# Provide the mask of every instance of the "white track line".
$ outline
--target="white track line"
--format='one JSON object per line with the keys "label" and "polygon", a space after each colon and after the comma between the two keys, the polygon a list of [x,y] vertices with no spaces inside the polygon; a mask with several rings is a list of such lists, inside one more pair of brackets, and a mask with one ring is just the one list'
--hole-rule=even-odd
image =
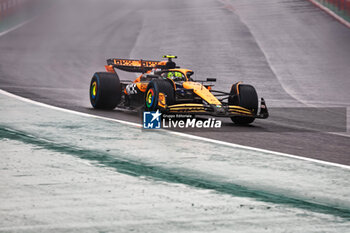
{"label": "white track line", "polygon": [[349,28],[350,28],[350,23],[345,20],[339,16],[334,12],[320,3],[316,0],[308,0],[315,5],[320,8],[327,13],[332,16],[337,20]]}
{"label": "white track line", "polygon": [[69,113],[86,117],[90,117],[95,118],[112,121],[140,128],[142,128],[142,125],[140,124],[129,122],[121,120],[115,119],[99,116],[89,114],[71,110],[58,107],[42,103],[26,98],[7,92],[1,89],[0,90],[0,94],[7,96],[29,103],[39,106],[51,109]]}
{"label": "white track line", "polygon": [[25,25],[33,20],[33,18],[30,19],[19,24],[14,27],[11,28],[5,31],[0,33],[0,37],[5,35],[6,34],[19,28]]}
{"label": "white track line", "polygon": [[[298,156],[284,153],[278,152],[262,149],[246,146],[236,144],[217,140],[213,139],[206,138],[183,133],[166,130],[161,129],[160,131],[179,136],[188,138],[226,146],[238,149],[241,149],[253,151],[285,157],[316,163],[323,165],[333,166],[345,169],[350,169],[350,166],[341,164],[324,161],[315,159]],[[134,123],[121,120],[98,116],[67,109],[62,108],[42,103],[22,97],[15,95],[0,89],[0,94],[20,100],[24,102],[51,109],[69,113],[81,116],[111,121],[127,125],[139,128],[144,127],[140,124]]]}

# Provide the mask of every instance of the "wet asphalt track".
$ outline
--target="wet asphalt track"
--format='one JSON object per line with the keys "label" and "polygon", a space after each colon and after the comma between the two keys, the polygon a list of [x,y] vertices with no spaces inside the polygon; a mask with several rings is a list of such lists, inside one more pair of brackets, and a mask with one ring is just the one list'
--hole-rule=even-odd
{"label": "wet asphalt track", "polygon": [[[307,1],[293,1],[275,0],[267,2],[262,0],[244,1],[216,1],[212,0],[174,1],[144,1],[140,0],[124,1],[107,0],[101,1],[78,1],[62,1],[43,15],[23,27],[0,38],[0,88],[34,100],[74,110],[135,122],[141,122],[137,114],[118,111],[96,111],[91,109],[88,98],[88,89],[91,76],[96,71],[103,70],[106,58],[114,57],[159,59],[161,55],[171,53],[179,56],[178,64],[193,69],[196,73],[196,78],[216,77],[218,81],[216,87],[221,90],[228,90],[233,82],[242,80],[255,86],[260,96],[264,97],[269,107],[296,107],[315,106],[328,107],[332,106],[349,107],[350,94],[348,90],[350,86],[350,30]],[[350,138],[343,136],[319,132],[308,132],[309,121],[296,121],[291,115],[272,110],[270,120],[257,120],[252,127],[234,126],[229,119],[224,119],[224,128],[218,132],[204,131],[191,133],[196,135],[230,142],[346,164],[350,164],[349,148]],[[120,73],[121,79],[134,79],[136,74],[128,73]],[[309,112],[305,109],[305,119]]]}

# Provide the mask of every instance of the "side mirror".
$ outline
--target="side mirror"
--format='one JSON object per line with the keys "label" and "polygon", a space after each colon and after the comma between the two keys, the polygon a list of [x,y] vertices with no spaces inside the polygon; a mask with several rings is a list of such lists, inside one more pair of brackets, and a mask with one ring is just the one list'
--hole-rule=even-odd
{"label": "side mirror", "polygon": [[205,81],[210,82],[216,82],[216,78],[207,78],[207,80]]}

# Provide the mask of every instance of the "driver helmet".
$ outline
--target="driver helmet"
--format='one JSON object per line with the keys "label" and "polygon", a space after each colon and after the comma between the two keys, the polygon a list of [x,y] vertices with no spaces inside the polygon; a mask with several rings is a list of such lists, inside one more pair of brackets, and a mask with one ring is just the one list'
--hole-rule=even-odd
{"label": "driver helmet", "polygon": [[183,75],[182,73],[177,71],[172,71],[174,72],[170,71],[172,72],[168,72],[167,77],[173,79],[175,81],[180,81],[182,79]]}

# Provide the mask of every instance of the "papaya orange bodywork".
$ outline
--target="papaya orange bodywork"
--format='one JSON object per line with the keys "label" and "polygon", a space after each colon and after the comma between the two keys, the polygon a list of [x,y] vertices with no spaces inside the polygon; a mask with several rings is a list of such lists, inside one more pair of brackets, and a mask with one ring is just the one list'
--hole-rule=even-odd
{"label": "papaya orange bodywork", "polygon": [[147,88],[148,84],[149,83],[139,82],[137,83],[136,84],[136,85],[140,91],[145,92]]}
{"label": "papaya orange bodywork", "polygon": [[164,94],[165,93],[159,93],[158,100],[158,106],[159,106],[165,109],[166,107],[166,98]]}
{"label": "papaya orange bodywork", "polygon": [[204,100],[209,104],[221,105],[221,103],[206,87],[200,83],[189,81],[183,83],[183,87],[187,89],[192,89],[194,93],[201,97]]}
{"label": "papaya orange bodywork", "polygon": [[105,65],[105,67],[106,71],[112,73],[116,73],[116,71],[115,71],[113,66],[111,65]]}

